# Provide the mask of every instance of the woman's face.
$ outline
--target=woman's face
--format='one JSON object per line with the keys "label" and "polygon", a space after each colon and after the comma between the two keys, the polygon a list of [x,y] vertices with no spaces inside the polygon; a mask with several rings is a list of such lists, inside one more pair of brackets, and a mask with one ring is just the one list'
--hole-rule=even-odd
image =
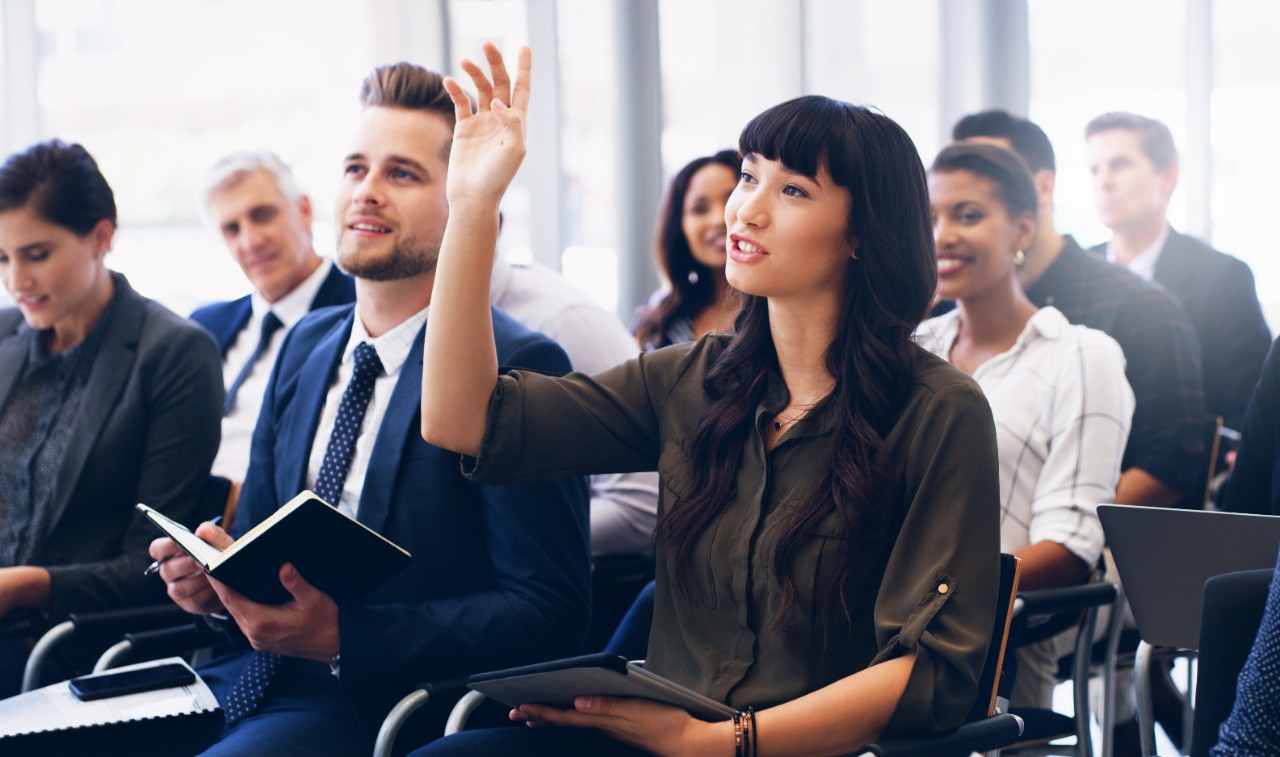
{"label": "woman's face", "polygon": [[928,185],[933,218],[939,279],[938,292],[940,298],[961,300],[981,294],[996,286],[1006,285],[1015,274],[1015,253],[1029,245],[1035,226],[1031,214],[1027,212],[1011,218],[996,182],[990,178],[965,170],[929,173]]}
{"label": "woman's face", "polygon": [[726,245],[725,206],[739,179],[730,168],[718,163],[709,163],[695,172],[690,181],[684,200],[682,214],[682,229],[695,261],[713,270],[723,269],[726,263]]}
{"label": "woman's face", "polygon": [[781,162],[750,154],[744,157],[741,180],[727,203],[724,216],[729,228],[729,262],[725,270],[731,285],[749,294],[776,298],[838,293],[844,287],[844,274],[856,249],[846,234],[852,201],[850,191],[836,184],[824,163],[812,179],[789,168]]}
{"label": "woman's face", "polygon": [[103,257],[110,246],[113,227],[106,219],[84,237],[41,217],[27,206],[0,212],[0,277],[29,325],[39,330],[73,322],[78,326],[83,318],[97,316],[96,311],[90,315],[94,287],[106,273]]}

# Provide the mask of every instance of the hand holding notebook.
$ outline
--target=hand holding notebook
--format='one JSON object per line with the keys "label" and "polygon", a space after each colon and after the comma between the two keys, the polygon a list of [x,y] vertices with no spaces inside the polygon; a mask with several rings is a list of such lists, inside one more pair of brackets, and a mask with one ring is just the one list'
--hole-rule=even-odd
{"label": "hand holding notebook", "polygon": [[302,577],[340,605],[357,602],[407,565],[411,557],[406,551],[321,500],[309,491],[304,491],[226,548],[220,549],[204,541],[185,527],[144,504],[136,506],[212,577],[254,601],[265,604],[278,604],[288,601],[291,596],[278,579],[280,566],[291,562]]}

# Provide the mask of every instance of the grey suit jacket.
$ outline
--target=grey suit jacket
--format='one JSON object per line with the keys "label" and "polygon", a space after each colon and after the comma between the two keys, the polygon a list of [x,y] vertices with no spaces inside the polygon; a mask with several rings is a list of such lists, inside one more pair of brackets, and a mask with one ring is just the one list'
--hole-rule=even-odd
{"label": "grey suit jacket", "polygon": [[[223,392],[221,362],[216,344],[204,330],[135,292],[121,274],[111,273],[117,289],[115,311],[90,374],[68,451],[60,466],[46,533],[42,535],[51,579],[50,618],[58,618],[70,612],[131,606],[164,600],[163,582],[141,574],[149,561],[147,546],[158,533],[133,506],[144,502],[191,526],[217,512],[200,512],[199,498],[219,443]],[[16,308],[0,309],[0,416],[24,370],[32,331]]]}

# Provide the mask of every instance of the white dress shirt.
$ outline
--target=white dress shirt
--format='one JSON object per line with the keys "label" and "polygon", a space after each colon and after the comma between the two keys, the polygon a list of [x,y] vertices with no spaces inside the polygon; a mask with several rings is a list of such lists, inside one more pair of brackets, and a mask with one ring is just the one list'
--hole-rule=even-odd
{"label": "white dress shirt", "polygon": [[279,349],[288,331],[309,312],[313,301],[334,264],[326,258],[317,269],[290,292],[274,303],[270,303],[256,291],[251,296],[252,313],[248,322],[228,349],[223,363],[224,386],[229,388],[254,351],[260,338],[262,321],[267,312],[273,312],[283,325],[272,336],[268,346],[238,390],[234,410],[222,420],[220,445],[211,472],[238,482],[244,480],[248,467],[252,436],[261,407],[263,396]]}
{"label": "white dress shirt", "polygon": [[[589,374],[599,373],[636,356],[639,351],[638,343],[617,318],[584,292],[568,283],[555,271],[540,265],[513,265],[497,260],[491,280],[491,302],[527,328],[543,333],[558,342],[567,354],[575,370]],[[649,548],[657,519],[658,477],[656,471],[595,475],[590,478],[590,524],[593,555],[635,553]]]}
{"label": "white dress shirt", "polygon": [[[1045,306],[1031,318],[1013,346],[979,366],[973,375],[990,403],[995,421],[1000,469],[1001,513],[1001,550],[1008,552],[1043,540],[1060,543],[1090,566],[1099,560],[1104,538],[1095,508],[1099,503],[1113,501],[1134,408],[1134,396],[1125,376],[1125,360],[1120,346],[1104,332],[1069,323],[1057,309]],[[946,360],[958,335],[959,310],[923,322],[917,336],[922,346]]]}
{"label": "white dress shirt", "polygon": [[1154,280],[1155,269],[1161,253],[1170,234],[1172,228],[1166,224],[1158,237],[1146,248],[1126,264],[1119,261],[1113,252],[1109,241],[1106,247],[1106,259],[1111,263],[1125,267],[1149,282]]}
{"label": "white dress shirt", "polygon": [[391,330],[376,339],[369,336],[357,311],[351,333],[339,364],[336,378],[328,391],[310,453],[306,482],[308,488],[314,488],[335,423],[343,394],[354,373],[354,350],[362,342],[367,342],[375,349],[384,369],[375,382],[373,394],[361,423],[352,459],[339,501],[330,503],[349,516],[356,517],[372,450],[401,370],[427,318],[428,308],[424,308]]}

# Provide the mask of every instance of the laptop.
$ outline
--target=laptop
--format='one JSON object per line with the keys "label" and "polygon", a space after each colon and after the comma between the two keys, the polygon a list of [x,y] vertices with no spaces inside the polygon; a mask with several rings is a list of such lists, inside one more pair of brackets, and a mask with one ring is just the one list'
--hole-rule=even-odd
{"label": "laptop", "polygon": [[1276,567],[1280,542],[1280,516],[1273,516],[1104,504],[1097,507],[1101,522],[1141,638],[1151,645],[1198,649],[1204,583],[1211,577],[1225,573]]}

